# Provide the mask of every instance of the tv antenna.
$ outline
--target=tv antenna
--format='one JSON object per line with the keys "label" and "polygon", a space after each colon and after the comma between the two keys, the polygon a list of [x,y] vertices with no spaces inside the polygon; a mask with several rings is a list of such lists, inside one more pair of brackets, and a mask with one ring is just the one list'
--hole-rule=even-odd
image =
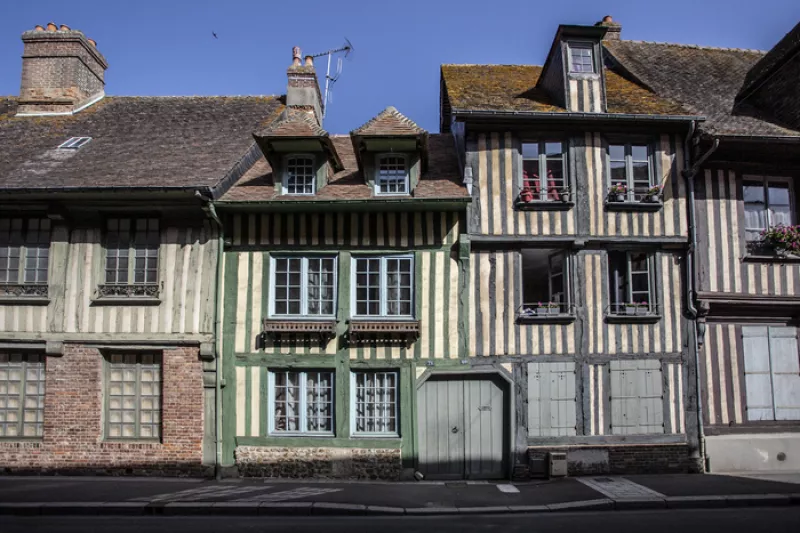
{"label": "tv antenna", "polygon": [[[328,103],[332,101],[333,94],[332,92],[333,86],[340,76],[342,71],[342,57],[348,58],[353,51],[353,46],[349,40],[345,37],[345,44],[339,48],[327,50],[327,51],[312,55],[313,58],[327,56],[327,67],[325,79],[325,84],[323,102],[323,119],[326,115]],[[335,74],[331,75],[331,60],[333,56],[344,52],[344,55],[337,58],[336,70]]]}

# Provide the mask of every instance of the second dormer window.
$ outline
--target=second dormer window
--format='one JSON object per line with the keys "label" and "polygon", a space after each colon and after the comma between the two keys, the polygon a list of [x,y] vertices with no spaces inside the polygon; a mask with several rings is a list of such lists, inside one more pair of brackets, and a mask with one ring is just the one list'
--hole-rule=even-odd
{"label": "second dormer window", "polygon": [[569,46],[569,73],[595,73],[593,55],[593,48],[591,44],[577,44],[571,43]]}
{"label": "second dormer window", "polygon": [[406,157],[402,155],[391,154],[378,156],[377,173],[375,184],[375,190],[376,194],[385,195],[408,194],[409,190],[409,175]]}
{"label": "second dormer window", "polygon": [[313,195],[315,192],[315,184],[314,159],[311,155],[297,155],[286,158],[286,171],[284,183],[284,194],[291,195]]}

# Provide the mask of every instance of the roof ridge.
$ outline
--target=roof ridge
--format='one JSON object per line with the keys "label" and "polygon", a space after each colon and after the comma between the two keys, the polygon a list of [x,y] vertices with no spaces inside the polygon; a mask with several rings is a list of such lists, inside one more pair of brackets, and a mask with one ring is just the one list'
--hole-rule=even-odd
{"label": "roof ridge", "polygon": [[181,99],[194,98],[198,99],[207,98],[280,98],[281,95],[269,94],[239,95],[110,95],[106,94],[104,98],[128,98],[151,99]]}
{"label": "roof ridge", "polygon": [[[723,51],[744,52],[765,54],[768,52],[763,50],[728,47],[719,47],[703,45],[678,43],[664,42],[640,40],[623,39],[617,42],[623,43],[627,42],[641,44],[652,44],[678,47],[696,49],[714,50]],[[604,44],[610,42],[604,40]]]}
{"label": "roof ridge", "polygon": [[463,63],[459,64],[455,63],[444,63],[439,66],[442,67],[535,67],[542,68],[542,65],[520,64],[499,64],[487,63],[479,64]]}
{"label": "roof ridge", "polygon": [[359,127],[351,131],[351,134],[356,135],[360,134],[381,119],[388,117],[394,118],[418,133],[425,133],[427,132],[412,120],[401,113],[393,106],[387,106],[385,109]]}

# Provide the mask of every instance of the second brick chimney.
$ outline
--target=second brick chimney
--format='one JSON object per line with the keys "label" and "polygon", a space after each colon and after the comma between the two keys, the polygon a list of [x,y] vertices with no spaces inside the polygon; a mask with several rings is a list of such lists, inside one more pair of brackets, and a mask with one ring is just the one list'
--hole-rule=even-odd
{"label": "second brick chimney", "polygon": [[613,20],[612,16],[606,15],[603,19],[595,24],[595,26],[599,26],[606,27],[607,31],[604,40],[620,40],[621,36],[622,25],[619,23]]}
{"label": "second brick chimney", "polygon": [[293,61],[287,71],[288,81],[286,100],[287,108],[305,111],[312,115],[318,124],[322,124],[323,103],[320,89],[314,67],[312,56],[306,56],[303,63],[300,47],[293,47]]}
{"label": "second brick chimney", "polygon": [[81,32],[62,24],[59,29],[54,23],[49,23],[46,29],[38,25],[33,29],[22,34],[24,49],[22,59],[22,74],[18,115],[33,114],[72,113],[104,97],[104,73],[108,66],[104,57],[96,48],[95,43]]}

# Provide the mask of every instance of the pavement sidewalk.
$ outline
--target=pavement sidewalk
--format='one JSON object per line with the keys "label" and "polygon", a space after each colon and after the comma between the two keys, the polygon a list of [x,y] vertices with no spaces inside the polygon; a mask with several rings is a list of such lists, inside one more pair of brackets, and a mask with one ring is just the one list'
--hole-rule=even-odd
{"label": "pavement sidewalk", "polygon": [[0,477],[0,515],[326,515],[426,515],[516,513],[542,513],[590,510],[664,509],[800,505],[800,485],[746,477],[707,475],[651,475],[568,478],[513,484],[500,482],[392,483],[242,479],[218,481],[191,479],[178,479],[78,477]]}

